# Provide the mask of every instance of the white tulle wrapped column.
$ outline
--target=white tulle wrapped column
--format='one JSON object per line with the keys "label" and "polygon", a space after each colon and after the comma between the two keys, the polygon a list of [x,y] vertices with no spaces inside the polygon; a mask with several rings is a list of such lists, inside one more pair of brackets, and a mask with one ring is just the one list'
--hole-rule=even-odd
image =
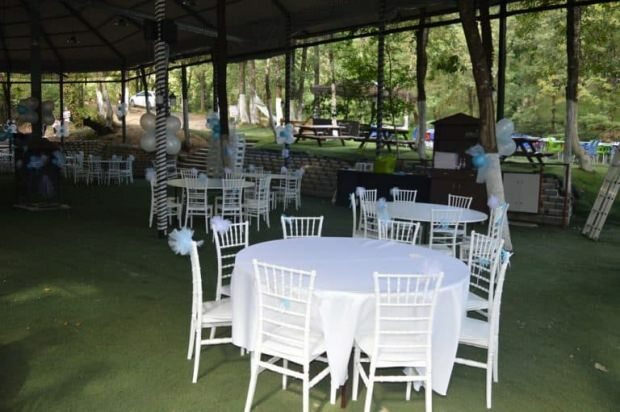
{"label": "white tulle wrapped column", "polygon": [[156,174],[157,180],[155,193],[157,216],[157,228],[159,233],[163,236],[167,234],[168,224],[168,211],[166,199],[167,195],[167,130],[166,126],[167,114],[166,106],[167,104],[167,77],[166,75],[168,63],[168,47],[163,39],[162,24],[165,18],[165,0],[155,0],[155,17],[157,24],[157,36],[154,45],[154,56],[156,75],[156,94],[157,98],[156,105],[155,137],[156,139]]}

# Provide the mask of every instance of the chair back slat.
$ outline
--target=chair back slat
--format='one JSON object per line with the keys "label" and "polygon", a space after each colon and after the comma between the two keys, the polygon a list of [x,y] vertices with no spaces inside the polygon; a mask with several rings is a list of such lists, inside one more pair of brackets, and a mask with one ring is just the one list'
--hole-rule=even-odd
{"label": "chair back slat", "polygon": [[454,256],[455,254],[458,228],[461,220],[461,211],[452,209],[432,209],[431,214],[430,240],[429,244],[430,248],[435,249],[449,248]]}
{"label": "chair back slat", "polygon": [[384,240],[390,240],[402,243],[414,245],[416,244],[420,227],[420,222],[389,220],[379,220],[378,225],[378,231],[379,239]]}
{"label": "chair back slat", "polygon": [[217,299],[221,298],[222,290],[223,286],[229,284],[234,266],[236,255],[239,251],[249,246],[249,222],[245,221],[240,223],[231,223],[228,229],[224,232],[219,232],[212,222],[212,226],[215,236],[215,242],[218,267],[218,272],[216,296]]}
{"label": "chair back slat", "polygon": [[323,216],[315,217],[291,217],[281,216],[281,222],[283,233],[283,239],[302,237],[320,237],[322,234]]}
{"label": "chair back slat", "polygon": [[504,239],[496,239],[492,237],[472,231],[470,241],[470,248],[468,262],[468,266],[470,273],[470,290],[477,295],[487,300],[489,303],[487,310],[491,308],[494,295],[494,291],[501,253],[504,243]]}

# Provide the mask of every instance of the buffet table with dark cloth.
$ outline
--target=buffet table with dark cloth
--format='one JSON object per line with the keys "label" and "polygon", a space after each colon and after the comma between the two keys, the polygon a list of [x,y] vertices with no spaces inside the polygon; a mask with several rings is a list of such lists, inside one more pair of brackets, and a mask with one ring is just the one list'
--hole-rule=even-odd
{"label": "buffet table with dark cloth", "polygon": [[425,202],[430,202],[430,177],[423,174],[381,174],[377,173],[343,169],[338,171],[337,184],[337,193],[336,204],[344,206],[349,206],[349,194],[355,191],[356,187],[361,186],[370,189],[378,189],[377,198],[384,197],[390,200],[390,189],[394,187],[411,190],[418,190],[416,201]]}

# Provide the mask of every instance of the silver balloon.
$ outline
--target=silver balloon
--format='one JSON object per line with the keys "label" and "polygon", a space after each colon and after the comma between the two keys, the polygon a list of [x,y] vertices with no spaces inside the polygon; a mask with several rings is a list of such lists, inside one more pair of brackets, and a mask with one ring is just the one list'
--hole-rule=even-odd
{"label": "silver balloon", "polygon": [[496,138],[498,143],[503,142],[507,144],[512,140],[512,134],[514,131],[514,125],[512,120],[504,118],[497,122],[496,129]]}
{"label": "silver balloon", "polygon": [[144,151],[148,152],[152,152],[156,150],[156,139],[153,131],[149,131],[151,132],[146,132],[144,136],[141,138],[140,142],[140,146]]}
{"label": "silver balloon", "polygon": [[516,150],[516,143],[511,138],[510,141],[501,141],[501,143],[498,139],[498,153],[502,156],[511,156]]}
{"label": "silver balloon", "polygon": [[167,154],[171,155],[175,155],[178,154],[181,149],[181,143],[177,137],[175,136],[177,135],[172,135],[168,134],[167,136],[166,143],[166,150]]}
{"label": "silver balloon", "polygon": [[166,120],[166,129],[168,133],[173,133],[173,134],[180,130],[181,126],[181,122],[178,117],[174,116],[168,116]]}
{"label": "silver balloon", "polygon": [[141,116],[140,120],[140,124],[143,129],[144,130],[148,132],[150,131],[154,131],[155,129],[155,124],[156,116],[151,113],[146,113]]}

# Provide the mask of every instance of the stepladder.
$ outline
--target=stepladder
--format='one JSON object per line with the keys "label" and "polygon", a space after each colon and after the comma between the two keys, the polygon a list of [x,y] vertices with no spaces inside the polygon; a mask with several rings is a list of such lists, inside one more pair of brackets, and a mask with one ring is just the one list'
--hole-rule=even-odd
{"label": "stepladder", "polygon": [[615,153],[608,170],[582,232],[582,234],[593,240],[598,240],[608,215],[618,194],[620,187],[620,150]]}

